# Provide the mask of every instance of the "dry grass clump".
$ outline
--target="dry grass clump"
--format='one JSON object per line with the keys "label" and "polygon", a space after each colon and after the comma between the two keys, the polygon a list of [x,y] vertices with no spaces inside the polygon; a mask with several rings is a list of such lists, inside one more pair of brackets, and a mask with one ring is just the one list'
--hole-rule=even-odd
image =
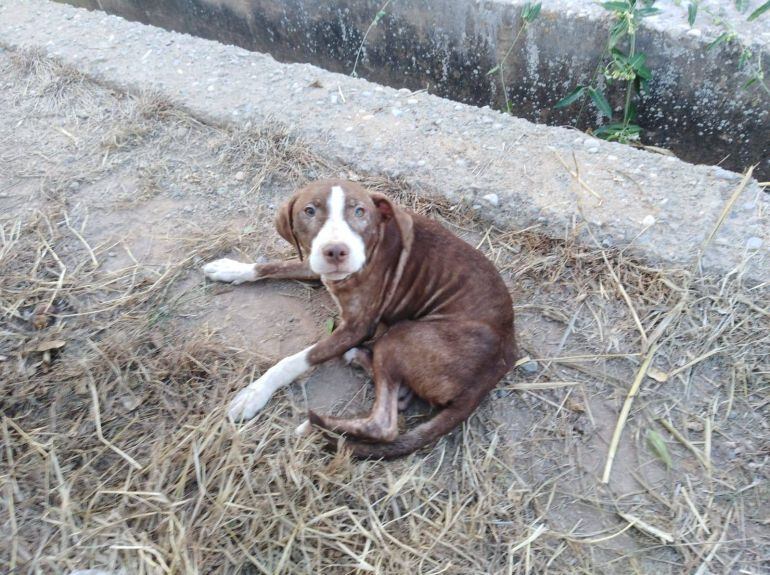
{"label": "dry grass clump", "polygon": [[305,179],[307,172],[328,169],[328,165],[311,152],[308,146],[294,135],[283,125],[273,122],[267,122],[258,128],[248,124],[242,128],[230,128],[226,137],[216,143],[215,151],[218,155],[223,168],[237,175],[240,180],[248,182],[250,186],[249,193],[257,191],[273,177],[280,176],[296,184]]}
{"label": "dry grass clump", "polygon": [[47,102],[54,105],[52,107],[59,107],[73,96],[80,96],[85,93],[90,82],[84,74],[78,70],[46,56],[41,50],[25,50],[23,51],[11,51],[9,57],[12,72],[22,77],[33,78],[38,86],[40,96],[45,96]]}

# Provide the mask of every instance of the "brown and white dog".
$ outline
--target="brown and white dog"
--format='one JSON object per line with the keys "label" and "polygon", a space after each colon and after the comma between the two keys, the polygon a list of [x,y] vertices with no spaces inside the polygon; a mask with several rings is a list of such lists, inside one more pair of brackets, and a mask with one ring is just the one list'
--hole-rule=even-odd
{"label": "brown and white dog", "polygon": [[[505,284],[494,266],[479,252],[434,221],[395,206],[384,194],[370,193],[353,181],[317,181],[296,192],[279,212],[276,223],[279,234],[295,246],[301,260],[260,264],[241,263],[230,259],[219,259],[203,266],[205,275],[212,280],[235,283],[268,279],[322,280],[340,309],[341,323],[335,331],[318,343],[280,361],[238,394],[228,407],[231,420],[248,420],[264,407],[273,393],[320,363],[342,356],[349,362],[355,362],[373,374],[376,401],[367,417],[347,419],[309,413],[309,419],[297,428],[298,433],[308,432],[310,424],[346,435],[346,444],[357,457],[391,458],[407,454],[445,434],[469,417],[484,397],[513,366],[516,356],[512,302]],[[434,417],[399,436],[397,424],[398,410],[405,407],[413,393],[441,409]]]}

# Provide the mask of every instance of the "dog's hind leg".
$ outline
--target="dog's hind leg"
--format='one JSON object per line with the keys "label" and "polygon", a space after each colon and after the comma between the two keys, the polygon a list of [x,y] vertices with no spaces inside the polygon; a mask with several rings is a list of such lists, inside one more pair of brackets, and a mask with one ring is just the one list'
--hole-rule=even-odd
{"label": "dog's hind leg", "polygon": [[[375,373],[375,400],[370,414],[366,417],[348,419],[329,416],[322,416],[309,411],[309,420],[314,425],[334,432],[348,434],[361,439],[387,442],[395,438],[398,433],[397,417],[398,419],[399,384],[388,378]],[[306,429],[303,423],[302,429]]]}

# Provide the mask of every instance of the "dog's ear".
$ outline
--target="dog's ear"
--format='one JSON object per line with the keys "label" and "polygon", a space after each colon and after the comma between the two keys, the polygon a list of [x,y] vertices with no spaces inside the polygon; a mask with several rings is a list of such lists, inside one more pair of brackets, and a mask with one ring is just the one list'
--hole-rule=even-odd
{"label": "dog's ear", "polygon": [[411,251],[413,240],[413,221],[411,215],[391,201],[388,197],[380,193],[370,193],[371,197],[383,220],[387,222],[391,220],[395,220],[402,239],[403,249],[408,252]]}
{"label": "dog's ear", "polygon": [[279,235],[294,246],[298,253],[300,261],[304,260],[301,247],[293,227],[293,211],[296,198],[292,197],[280,208],[277,214],[275,224]]}

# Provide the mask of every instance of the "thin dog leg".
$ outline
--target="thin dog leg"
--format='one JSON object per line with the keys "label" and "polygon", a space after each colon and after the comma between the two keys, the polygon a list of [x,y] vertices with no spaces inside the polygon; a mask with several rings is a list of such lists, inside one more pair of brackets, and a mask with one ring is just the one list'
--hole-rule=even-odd
{"label": "thin dog leg", "polygon": [[316,415],[313,411],[309,411],[309,419],[312,424],[335,432],[349,434],[358,438],[376,441],[392,441],[398,434],[397,418],[398,414],[398,393],[399,385],[383,377],[375,379],[375,400],[371,412],[367,417],[350,419]]}

